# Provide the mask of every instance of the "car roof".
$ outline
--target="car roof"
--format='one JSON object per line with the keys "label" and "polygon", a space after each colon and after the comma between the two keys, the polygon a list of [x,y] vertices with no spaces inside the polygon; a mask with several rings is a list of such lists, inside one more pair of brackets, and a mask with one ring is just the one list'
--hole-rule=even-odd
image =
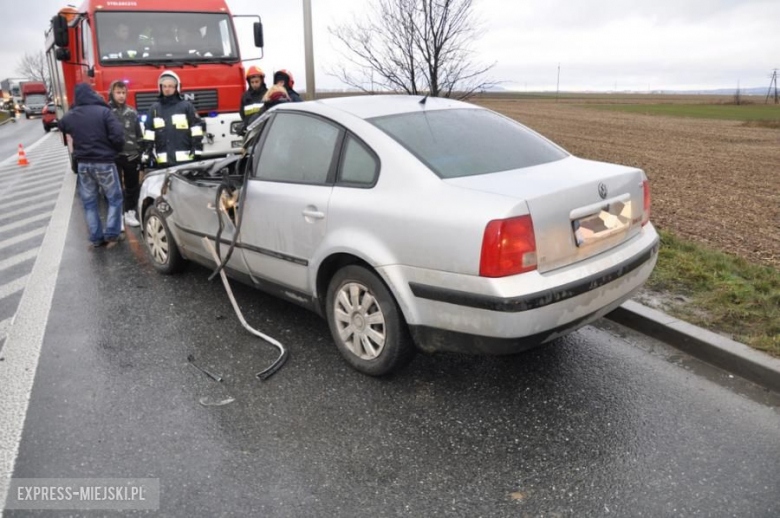
{"label": "car roof", "polygon": [[[470,104],[446,98],[428,97],[423,105],[419,102],[426,96],[416,95],[362,95],[358,96],[343,97],[319,100],[302,104],[313,111],[317,111],[317,105],[346,112],[361,119],[367,119],[383,116],[414,112],[449,109],[481,109],[480,107]],[[305,108],[300,104],[289,103],[278,107],[282,109],[288,109]]]}

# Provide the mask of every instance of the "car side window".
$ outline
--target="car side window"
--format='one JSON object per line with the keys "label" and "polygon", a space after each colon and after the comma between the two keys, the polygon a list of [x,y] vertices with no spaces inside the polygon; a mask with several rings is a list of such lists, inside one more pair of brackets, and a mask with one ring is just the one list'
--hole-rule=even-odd
{"label": "car side window", "polygon": [[343,152],[339,177],[339,183],[346,185],[363,186],[372,186],[376,181],[379,168],[379,164],[377,158],[370,152],[368,148],[355,138],[350,135],[346,139]]}
{"label": "car side window", "polygon": [[277,113],[266,136],[261,150],[259,159],[256,163],[255,177],[262,180],[296,183],[315,184],[326,184],[341,130],[333,125],[319,118],[296,113]]}

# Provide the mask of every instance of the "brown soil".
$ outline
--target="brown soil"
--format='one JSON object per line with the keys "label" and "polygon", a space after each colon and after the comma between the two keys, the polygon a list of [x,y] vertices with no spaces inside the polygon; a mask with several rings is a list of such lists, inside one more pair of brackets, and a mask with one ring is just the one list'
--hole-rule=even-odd
{"label": "brown soil", "polygon": [[507,115],[539,132],[579,157],[639,167],[645,171],[651,183],[652,206],[651,219],[655,225],[702,244],[738,255],[752,262],[780,267],[780,131],[772,128],[744,126],[744,122],[655,116],[597,110],[575,105],[582,100],[567,100],[556,103],[546,100],[477,99],[476,103]]}

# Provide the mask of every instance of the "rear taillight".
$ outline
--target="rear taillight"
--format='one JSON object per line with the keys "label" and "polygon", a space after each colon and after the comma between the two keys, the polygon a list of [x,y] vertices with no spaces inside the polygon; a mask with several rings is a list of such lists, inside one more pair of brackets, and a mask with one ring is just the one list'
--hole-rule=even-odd
{"label": "rear taillight", "polygon": [[502,277],[526,272],[537,269],[535,238],[532,218],[528,215],[508,219],[490,221],[485,229],[482,246],[480,266],[480,276],[487,277]]}
{"label": "rear taillight", "polygon": [[641,224],[643,226],[649,222],[650,216],[651,198],[649,184],[649,180],[645,180],[642,182],[643,190],[643,197],[644,201],[643,206],[643,216]]}

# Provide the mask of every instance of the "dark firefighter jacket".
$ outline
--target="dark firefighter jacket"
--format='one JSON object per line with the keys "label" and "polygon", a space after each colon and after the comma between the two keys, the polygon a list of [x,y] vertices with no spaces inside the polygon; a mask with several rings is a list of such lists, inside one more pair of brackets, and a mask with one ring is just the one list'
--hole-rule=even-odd
{"label": "dark firefighter jacket", "polygon": [[240,117],[248,125],[248,119],[260,112],[263,106],[263,97],[267,91],[265,84],[262,84],[258,90],[252,90],[251,88],[244,93],[241,100]]}
{"label": "dark firefighter jacket", "polygon": [[61,132],[72,136],[74,148],[73,153],[76,161],[87,163],[113,163],[124,145],[124,133],[122,125],[112,113],[106,103],[88,84],[80,83],[75,86],[75,99],[74,106],[58,123]]}
{"label": "dark firefighter jacket", "polygon": [[194,106],[188,101],[181,98],[177,93],[169,97],[160,96],[160,100],[150,107],[145,123],[144,140],[154,144],[154,154],[156,166],[166,167],[198,158],[202,152],[203,146],[204,124],[195,111]]}

